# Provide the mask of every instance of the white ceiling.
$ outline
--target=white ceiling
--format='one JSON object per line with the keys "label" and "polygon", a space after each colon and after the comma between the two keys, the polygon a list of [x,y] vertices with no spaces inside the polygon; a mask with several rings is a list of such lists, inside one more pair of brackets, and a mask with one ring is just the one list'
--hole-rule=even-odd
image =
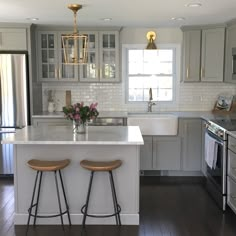
{"label": "white ceiling", "polygon": [[[78,3],[83,5],[83,9],[78,12],[78,26],[108,26],[131,27],[174,27],[184,25],[209,24],[224,23],[232,19],[236,18],[236,0],[150,0],[141,1],[139,0],[78,0],[74,1],[68,0],[0,0],[0,7],[1,11],[0,18],[0,22],[8,22],[27,23],[31,22],[37,24],[43,25],[47,24],[54,25],[73,25],[73,16],[71,11],[67,7],[68,4],[73,3]],[[197,8],[189,8],[184,5],[191,2],[198,2],[202,4],[202,6]],[[173,17],[184,17],[186,21],[177,21],[169,20]],[[36,17],[40,19],[33,22],[25,19],[31,17]],[[105,22],[101,20],[103,18],[112,18],[111,22]]]}

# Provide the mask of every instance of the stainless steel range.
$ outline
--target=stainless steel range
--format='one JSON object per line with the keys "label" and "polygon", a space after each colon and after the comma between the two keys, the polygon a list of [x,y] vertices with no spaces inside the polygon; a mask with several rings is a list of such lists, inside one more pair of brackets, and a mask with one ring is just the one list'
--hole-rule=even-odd
{"label": "stainless steel range", "polygon": [[[226,207],[227,195],[226,197],[227,191],[226,186],[227,180],[226,182],[227,168],[227,147],[228,143],[227,130],[236,130],[236,120],[226,119],[219,119],[213,120],[207,122],[205,131],[206,135],[210,136],[217,144],[216,160],[214,168],[207,165],[207,172],[206,170],[207,177],[206,186],[208,191],[211,195],[216,201],[222,210],[225,211]],[[205,146],[210,144],[205,141]]]}

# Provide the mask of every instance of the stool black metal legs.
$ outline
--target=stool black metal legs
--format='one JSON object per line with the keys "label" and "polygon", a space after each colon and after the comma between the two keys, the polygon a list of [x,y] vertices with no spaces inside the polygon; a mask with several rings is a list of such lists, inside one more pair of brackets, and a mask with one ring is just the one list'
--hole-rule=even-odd
{"label": "stool black metal legs", "polygon": [[[37,171],[32,197],[31,204],[28,210],[29,214],[28,216],[27,227],[26,232],[28,232],[30,221],[31,216],[34,217],[34,221],[33,225],[37,224],[36,223],[36,219],[39,218],[49,218],[56,217],[60,216],[63,230],[64,230],[64,224],[62,215],[67,214],[68,216],[69,225],[71,225],[71,221],[70,217],[68,204],[66,196],[63,182],[60,170],[57,171],[54,171],[55,180],[57,196],[59,208],[59,214],[51,215],[38,215],[38,209],[39,201],[41,186],[42,177],[43,171]],[[60,194],[59,189],[57,177],[57,172],[59,172],[60,181],[65,203],[66,209],[63,213],[62,211],[61,202],[60,198]],[[37,196],[36,203],[34,203],[36,188],[37,188]],[[35,208],[35,212],[33,215],[32,210],[34,206]],[[38,177],[40,174],[39,180],[38,182]],[[37,184],[38,185],[38,189],[37,186]]]}
{"label": "stool black metal legs", "polygon": [[113,177],[112,171],[109,171],[110,180],[111,188],[113,199],[114,208],[114,212],[117,212],[116,216],[115,214],[116,218],[116,223],[117,225],[121,225],[120,214],[119,214],[121,210],[119,205],[118,205],[116,193],[115,188]]}
{"label": "stool black metal legs", "polygon": [[83,222],[82,223],[84,228],[85,224],[85,223],[87,215],[89,201],[91,190],[92,184],[94,173],[94,171],[91,171],[91,174],[89,183],[88,192],[86,200],[85,209],[83,218]]}
{"label": "stool black metal legs", "polygon": [[83,227],[85,227],[86,219],[87,216],[92,217],[101,218],[115,216],[117,225],[121,225],[120,214],[121,208],[118,203],[117,200],[117,198],[115,188],[112,171],[109,171],[110,180],[112,195],[114,207],[114,212],[113,214],[105,215],[96,215],[88,214],[88,210],[89,202],[91,191],[92,184],[94,173],[94,171],[91,171],[91,173],[88,190],[86,201],[85,205],[81,208],[81,212],[83,213],[83,219],[82,223]]}
{"label": "stool black metal legs", "polygon": [[[32,214],[32,209],[34,205],[35,207],[35,204],[33,204],[35,195],[36,188],[38,179],[39,172],[40,172],[40,176],[39,187],[38,186],[39,190],[40,190],[42,176],[42,172],[38,171],[37,170],[36,179],[35,177],[35,182],[33,190],[32,198],[30,207],[28,211],[29,211],[28,219],[27,224],[27,232],[28,230],[29,225],[30,221],[30,218]],[[36,216],[34,219],[34,226],[36,222]],[[35,211],[35,215],[37,215],[36,211],[37,209],[36,207]],[[38,191],[38,195],[37,200],[39,197],[39,193],[40,191]]]}
{"label": "stool black metal legs", "polygon": [[67,212],[69,223],[70,227],[71,225],[71,220],[69,210],[68,202],[66,196],[63,182],[61,174],[61,172],[59,169],[59,174],[62,188],[64,199],[66,206]]}

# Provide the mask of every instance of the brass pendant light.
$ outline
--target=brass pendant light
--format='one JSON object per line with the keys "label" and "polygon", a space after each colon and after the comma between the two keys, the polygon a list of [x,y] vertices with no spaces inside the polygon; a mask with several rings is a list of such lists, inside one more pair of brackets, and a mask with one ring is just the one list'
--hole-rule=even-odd
{"label": "brass pendant light", "polygon": [[146,36],[148,40],[148,44],[146,48],[147,49],[157,49],[157,48],[154,41],[156,38],[156,33],[152,31],[149,31]]}
{"label": "brass pendant light", "polygon": [[78,4],[70,4],[69,3],[68,8],[73,11],[74,15],[74,29],[73,33],[69,34],[66,34],[61,36],[62,40],[62,44],[64,53],[64,63],[67,64],[77,65],[82,64],[86,64],[88,61],[88,37],[85,35],[81,35],[78,33],[77,24],[77,11],[82,8],[82,5]]}

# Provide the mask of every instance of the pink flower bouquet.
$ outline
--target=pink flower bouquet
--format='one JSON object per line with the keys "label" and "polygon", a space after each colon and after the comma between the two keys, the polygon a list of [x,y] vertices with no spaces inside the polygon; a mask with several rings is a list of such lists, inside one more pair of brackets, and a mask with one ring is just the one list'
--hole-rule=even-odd
{"label": "pink flower bouquet", "polygon": [[82,102],[80,103],[75,103],[74,105],[64,106],[63,109],[64,114],[67,119],[74,121],[78,123],[85,123],[88,121],[95,119],[99,114],[99,113],[96,108],[98,103],[93,103],[89,106],[84,106],[84,103]]}

